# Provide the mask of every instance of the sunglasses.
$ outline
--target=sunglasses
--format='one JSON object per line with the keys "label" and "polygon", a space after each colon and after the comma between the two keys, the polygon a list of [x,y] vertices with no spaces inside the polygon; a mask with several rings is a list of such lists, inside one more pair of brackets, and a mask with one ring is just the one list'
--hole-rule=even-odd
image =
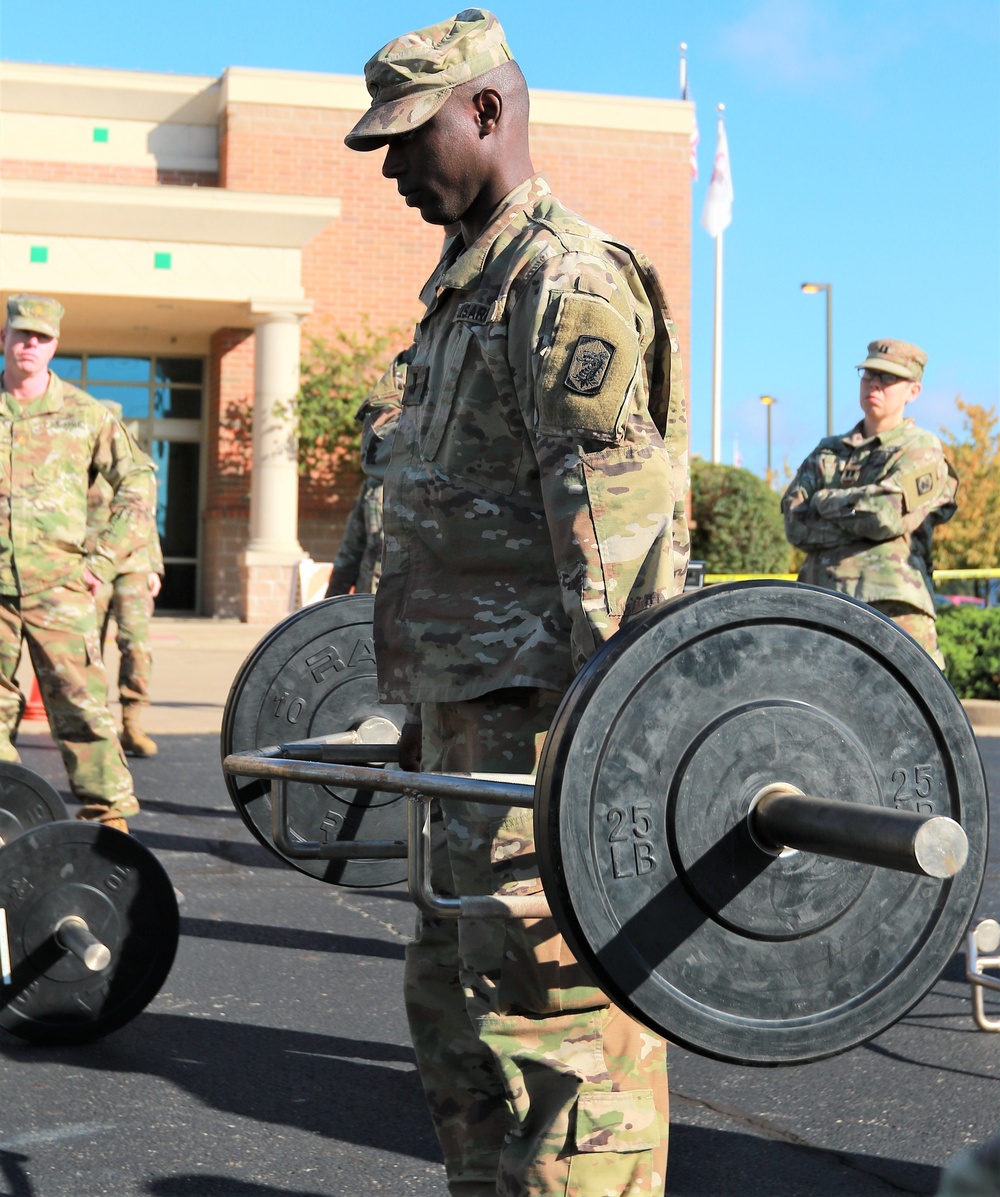
{"label": "sunglasses", "polygon": [[859,368],[859,376],[865,381],[878,383],[882,388],[886,388],[895,384],[910,381],[892,373],[873,370],[869,368]]}

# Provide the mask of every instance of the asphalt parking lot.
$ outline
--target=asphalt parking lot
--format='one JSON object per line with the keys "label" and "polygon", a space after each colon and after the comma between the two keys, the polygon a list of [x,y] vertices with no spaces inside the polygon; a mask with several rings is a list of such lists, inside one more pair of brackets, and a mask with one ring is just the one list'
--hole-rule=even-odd
{"label": "asphalt parking lot", "polygon": [[[218,723],[228,683],[255,635],[254,629],[201,629],[159,624],[160,701],[149,722],[162,748],[158,757],[133,763],[142,809],[133,833],[159,857],[184,896],[178,957],[166,985],[144,1013],[118,1032],[88,1047],[37,1047],[3,1033],[0,1039],[0,1197],[97,1197],[101,1194],[260,1197],[357,1197],[361,1194],[441,1196],[445,1193],[437,1146],[426,1114],[399,999],[403,953],[414,915],[404,889],[348,890],[326,886],[284,867],[251,838],[233,809],[219,768]],[[673,1050],[671,1070],[672,1116],[668,1193],[686,1197],[824,1197],[935,1193],[941,1164],[951,1153],[996,1131],[1000,1107],[1000,1037],[975,1028],[962,957],[957,957],[927,997],[900,1022],[864,1046],[820,1063],[779,1069],[746,1069]],[[1000,915],[1000,738],[981,738],[994,816],[988,877],[980,905],[981,915]],[[65,789],[60,757],[43,729],[27,727],[20,744],[25,763]]]}

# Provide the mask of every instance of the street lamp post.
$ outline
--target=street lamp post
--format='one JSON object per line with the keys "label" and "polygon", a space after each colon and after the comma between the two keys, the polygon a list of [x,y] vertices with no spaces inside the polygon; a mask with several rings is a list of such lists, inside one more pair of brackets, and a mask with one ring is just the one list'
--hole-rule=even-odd
{"label": "street lamp post", "polygon": [[832,284],[808,282],[801,285],[802,292],[809,294],[817,293],[823,291],[826,295],[826,371],[827,375],[826,392],[827,420],[827,436],[833,436],[833,389],[832,366]]}
{"label": "street lamp post", "polygon": [[761,403],[765,405],[767,410],[767,480],[769,486],[773,480],[772,459],[772,406],[778,402],[773,396],[767,395],[760,396]]}

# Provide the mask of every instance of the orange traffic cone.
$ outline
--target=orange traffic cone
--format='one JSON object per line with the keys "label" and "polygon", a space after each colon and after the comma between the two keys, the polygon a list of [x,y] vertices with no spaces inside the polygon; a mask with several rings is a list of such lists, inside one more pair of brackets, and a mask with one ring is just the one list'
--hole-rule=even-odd
{"label": "orange traffic cone", "polygon": [[47,715],[41,695],[37,677],[33,676],[31,692],[26,704],[22,719],[26,721],[47,722]]}

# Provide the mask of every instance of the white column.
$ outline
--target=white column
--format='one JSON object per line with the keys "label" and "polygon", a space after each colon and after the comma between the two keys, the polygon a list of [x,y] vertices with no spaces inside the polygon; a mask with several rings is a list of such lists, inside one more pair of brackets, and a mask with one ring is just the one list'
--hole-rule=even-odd
{"label": "white column", "polygon": [[299,385],[301,316],[293,310],[276,309],[258,314],[255,329],[255,389],[253,411],[253,454],[250,505],[250,538],[246,552],[246,565],[285,565],[294,563],[306,556],[298,541],[298,477],[295,422],[292,411]]}

